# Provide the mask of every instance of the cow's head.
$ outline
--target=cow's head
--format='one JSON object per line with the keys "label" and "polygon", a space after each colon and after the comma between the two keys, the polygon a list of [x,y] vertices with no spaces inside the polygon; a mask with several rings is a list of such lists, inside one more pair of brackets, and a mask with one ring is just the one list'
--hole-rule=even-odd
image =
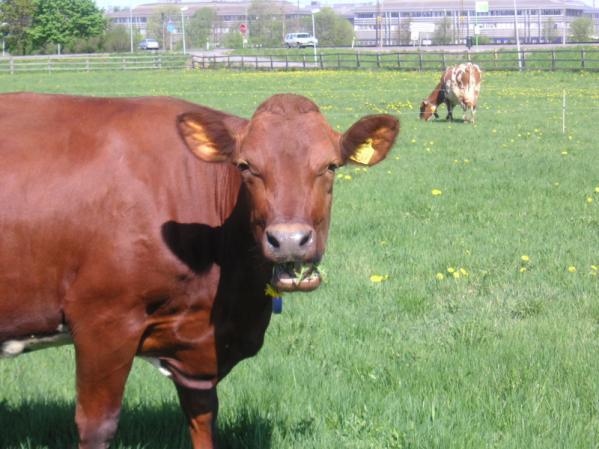
{"label": "cow's head", "polygon": [[342,134],[333,130],[313,102],[304,97],[290,94],[273,95],[260,106],[250,120],[208,109],[179,116],[179,130],[191,151],[202,160],[211,162],[228,161],[236,165],[251,197],[251,223],[254,236],[261,246],[264,256],[275,264],[272,283],[277,289],[285,291],[298,290],[308,291],[320,286],[320,277],[317,266],[324,253],[329,227],[333,185],[336,169],[350,161],[370,167],[384,159],[394,142],[399,130],[399,121],[390,115],[373,115],[362,118]]}
{"label": "cow's head", "polygon": [[436,105],[432,102],[428,100],[424,100],[421,104],[420,109],[420,119],[427,121],[428,121],[438,116],[436,112],[437,110],[437,105]]}

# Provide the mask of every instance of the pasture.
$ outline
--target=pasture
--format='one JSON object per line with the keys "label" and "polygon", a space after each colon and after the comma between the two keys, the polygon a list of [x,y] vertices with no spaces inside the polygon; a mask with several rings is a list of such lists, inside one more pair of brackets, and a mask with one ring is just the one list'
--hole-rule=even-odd
{"label": "pasture", "polygon": [[[384,163],[367,170],[348,165],[338,171],[330,239],[324,263],[326,283],[314,293],[285,295],[283,315],[274,315],[261,353],[239,365],[220,385],[219,440],[224,449],[366,449],[599,448],[599,149],[596,130],[599,119],[599,73],[484,73],[477,124],[418,121],[418,103],[431,92],[440,74],[407,72],[341,72],[241,73],[221,71],[172,71],[0,76],[0,91],[26,90],[93,95],[172,95],[248,117],[262,100],[276,92],[296,92],[313,98],[333,125],[341,130],[368,113],[388,112],[399,115],[403,127],[395,149]],[[76,431],[74,424],[74,364],[72,348],[60,348],[0,361],[0,449],[59,449],[74,446]],[[115,448],[177,449],[190,447],[187,432],[172,383],[142,361],[137,361],[129,380]],[[562,133],[562,92],[566,90],[566,134]]]}

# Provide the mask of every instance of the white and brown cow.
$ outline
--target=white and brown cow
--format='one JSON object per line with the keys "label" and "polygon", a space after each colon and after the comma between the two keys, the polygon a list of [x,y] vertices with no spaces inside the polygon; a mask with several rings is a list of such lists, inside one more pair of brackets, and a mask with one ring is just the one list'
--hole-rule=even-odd
{"label": "white and brown cow", "polygon": [[421,103],[420,112],[420,118],[427,121],[432,119],[433,117],[438,118],[437,110],[439,105],[445,103],[448,111],[447,120],[453,120],[453,107],[459,104],[465,112],[464,117],[464,122],[474,122],[478,98],[480,93],[481,77],[481,71],[478,65],[471,63],[464,63],[457,66],[449,67],[446,69],[439,82],[431,94]]}

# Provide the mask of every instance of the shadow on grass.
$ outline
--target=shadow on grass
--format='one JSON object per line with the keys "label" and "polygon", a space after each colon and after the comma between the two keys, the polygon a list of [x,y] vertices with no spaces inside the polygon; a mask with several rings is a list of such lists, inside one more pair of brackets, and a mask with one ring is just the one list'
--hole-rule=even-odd
{"label": "shadow on grass", "polygon": [[[0,449],[61,449],[77,447],[77,431],[74,421],[74,403],[46,403],[42,401],[23,403],[16,407],[0,402]],[[191,447],[187,426],[178,405],[174,403],[153,407],[123,407],[117,434],[110,449],[187,449]],[[220,449],[270,449],[273,424],[261,416],[259,412],[251,409],[245,409],[233,420],[218,423],[218,444]]]}

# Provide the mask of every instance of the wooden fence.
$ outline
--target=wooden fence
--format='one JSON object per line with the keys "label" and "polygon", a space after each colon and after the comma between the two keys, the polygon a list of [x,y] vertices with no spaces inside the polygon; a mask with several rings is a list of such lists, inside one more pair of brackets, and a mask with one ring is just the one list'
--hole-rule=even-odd
{"label": "wooden fence", "polygon": [[470,52],[416,51],[386,52],[377,52],[363,51],[332,53],[320,51],[316,55],[291,51],[284,54],[256,55],[192,56],[192,67],[199,69],[227,68],[245,70],[345,70],[368,69],[373,70],[382,69],[422,71],[431,70],[437,71],[443,70],[448,66],[467,61],[472,61],[482,66],[486,70],[510,71],[519,70],[580,70],[599,71],[599,49],[554,49],[550,50],[501,50]]}
{"label": "wooden fence", "polygon": [[0,74],[10,74],[42,72],[48,73],[70,71],[115,71],[138,70],[179,69],[189,66],[189,57],[181,54],[165,54],[158,53],[149,55],[125,55],[121,56],[105,55],[78,55],[22,57],[16,57],[0,58]]}

